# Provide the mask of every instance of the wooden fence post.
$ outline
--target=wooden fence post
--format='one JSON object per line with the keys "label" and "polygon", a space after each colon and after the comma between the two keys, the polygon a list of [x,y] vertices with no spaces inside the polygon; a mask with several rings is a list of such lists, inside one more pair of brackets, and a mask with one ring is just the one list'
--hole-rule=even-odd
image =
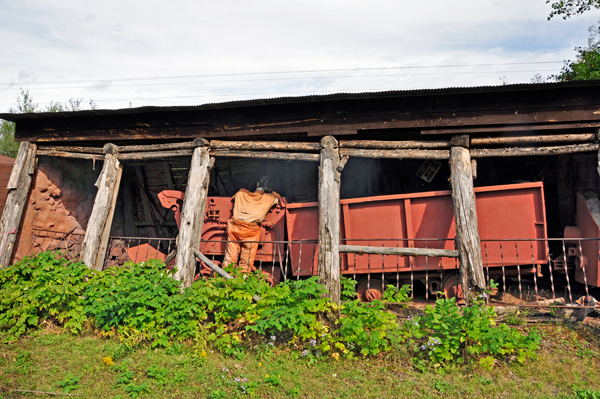
{"label": "wooden fence post", "polygon": [[469,288],[473,288],[478,292],[482,292],[486,289],[481,252],[481,246],[478,227],[472,172],[472,167],[470,155],[468,148],[468,135],[454,136],[451,142],[450,160],[452,191],[455,216],[456,232],[456,248],[459,252],[460,265],[459,272],[464,298],[468,303],[468,294]]}
{"label": "wooden fence post", "polygon": [[209,141],[200,138],[194,140],[195,148],[192,157],[191,166],[189,174],[181,216],[181,220],[177,246],[177,254],[175,264],[176,272],[174,276],[175,279],[181,281],[184,288],[192,285],[196,266],[194,251],[199,249],[204,218],[210,175],[209,171],[211,159],[209,155]]}
{"label": "wooden fence post", "polygon": [[318,267],[320,282],[326,286],[330,300],[339,304],[341,299],[341,292],[340,283],[341,277],[339,252],[340,248],[340,182],[341,170],[337,170],[341,160],[337,140],[331,136],[326,136],[321,139],[321,155],[319,171],[319,184],[318,189],[319,207]]}
{"label": "wooden fence post", "polygon": [[114,208],[122,173],[122,166],[118,159],[118,147],[113,144],[109,143],[104,146],[103,151],[105,156],[102,170],[95,185],[99,188],[96,195],[91,215],[88,223],[81,250],[82,256],[82,261],[91,269],[100,271],[103,267],[103,263],[106,253],[108,238],[112,224],[112,220],[114,213]]}
{"label": "wooden fence post", "polygon": [[0,267],[4,267],[8,266],[11,260],[17,233],[19,229],[24,208],[27,201],[32,180],[32,176],[35,171],[36,163],[36,145],[28,142],[22,142],[7,185],[8,193],[4,209],[0,223],[1,244],[0,249]]}

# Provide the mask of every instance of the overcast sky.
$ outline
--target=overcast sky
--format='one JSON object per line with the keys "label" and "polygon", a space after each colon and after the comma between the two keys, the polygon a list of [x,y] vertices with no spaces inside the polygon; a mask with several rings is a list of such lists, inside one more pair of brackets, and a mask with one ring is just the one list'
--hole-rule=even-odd
{"label": "overcast sky", "polygon": [[547,21],[550,6],[543,0],[412,0],[329,1],[259,0],[164,1],[90,0],[0,0],[0,50],[0,111],[5,112],[15,103],[21,88],[26,89],[42,107],[52,100],[63,102],[71,98],[82,98],[86,109],[91,98],[100,108],[120,108],[153,105],[190,105],[246,99],[333,93],[489,85],[500,85],[503,78],[510,83],[528,83],[536,72],[546,76],[559,71],[563,60],[574,58],[574,47],[585,45],[588,35],[587,29],[600,18],[598,9],[568,20],[557,18]]}

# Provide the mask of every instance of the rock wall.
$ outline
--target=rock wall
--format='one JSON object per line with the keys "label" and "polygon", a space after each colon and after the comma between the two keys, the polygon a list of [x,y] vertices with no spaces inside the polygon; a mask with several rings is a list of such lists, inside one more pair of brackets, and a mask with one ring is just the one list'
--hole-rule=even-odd
{"label": "rock wall", "polygon": [[18,261],[27,255],[47,250],[62,249],[70,249],[74,256],[77,252],[77,246],[82,240],[92,209],[97,189],[94,185],[100,173],[102,164],[97,161],[95,168],[91,161],[69,159],[54,157],[39,157],[37,168],[33,180],[20,229],[13,261]]}

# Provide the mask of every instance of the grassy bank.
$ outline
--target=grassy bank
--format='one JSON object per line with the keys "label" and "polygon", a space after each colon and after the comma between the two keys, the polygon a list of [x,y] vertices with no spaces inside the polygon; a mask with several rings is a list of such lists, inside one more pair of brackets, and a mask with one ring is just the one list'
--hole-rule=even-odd
{"label": "grassy bank", "polygon": [[65,393],[88,398],[136,397],[151,398],[228,398],[243,397],[276,398],[352,398],[356,397],[379,398],[403,397],[410,398],[600,398],[600,354],[597,343],[598,333],[588,329],[569,329],[559,326],[543,326],[540,332],[543,342],[537,358],[523,364],[504,362],[488,371],[477,364],[437,372],[419,372],[398,352],[369,359],[343,360],[308,360],[297,355],[288,348],[267,347],[254,350],[241,359],[223,356],[210,350],[196,357],[192,345],[175,344],[167,348],[152,349],[147,344],[127,353],[117,339],[103,339],[89,332],[76,337],[57,328],[43,328],[17,341],[0,345],[0,398],[34,397],[34,394],[11,391],[15,389]]}

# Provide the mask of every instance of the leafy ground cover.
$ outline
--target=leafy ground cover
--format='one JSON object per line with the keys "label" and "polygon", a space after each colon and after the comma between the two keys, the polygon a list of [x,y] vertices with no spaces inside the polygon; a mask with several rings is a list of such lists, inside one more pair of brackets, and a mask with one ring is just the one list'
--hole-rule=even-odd
{"label": "leafy ground cover", "polygon": [[[353,280],[343,280],[345,300],[340,306],[324,298],[324,289],[314,278],[286,282],[271,289],[259,273],[227,280],[220,278],[201,279],[183,291],[163,264],[155,260],[96,273],[55,253],[43,253],[0,271],[0,336],[4,343],[0,362],[3,391],[14,396],[17,388],[38,391],[83,392],[83,396],[122,397],[223,397],[252,395],[260,397],[389,397],[408,390],[418,397],[461,396],[489,392],[494,396],[513,397],[548,395],[580,395],[564,397],[596,397],[598,355],[595,344],[583,343],[571,332],[562,332],[568,336],[567,349],[547,347],[542,359],[539,355],[542,342],[553,342],[552,333],[497,323],[494,309],[485,305],[485,294],[472,298],[469,307],[460,309],[453,299],[439,299],[420,316],[404,319],[386,310],[385,302],[361,303],[354,298]],[[564,374],[543,378],[549,358],[566,368],[565,360],[580,355],[582,368],[566,380]],[[397,303],[409,300],[409,287],[388,287],[383,299]],[[505,386],[515,388],[522,396],[505,396]],[[517,374],[541,364],[544,368],[533,374]],[[576,353],[556,359],[558,353],[568,352],[577,345]],[[507,370],[512,380],[502,381]],[[262,298],[253,302],[255,294]]]}

